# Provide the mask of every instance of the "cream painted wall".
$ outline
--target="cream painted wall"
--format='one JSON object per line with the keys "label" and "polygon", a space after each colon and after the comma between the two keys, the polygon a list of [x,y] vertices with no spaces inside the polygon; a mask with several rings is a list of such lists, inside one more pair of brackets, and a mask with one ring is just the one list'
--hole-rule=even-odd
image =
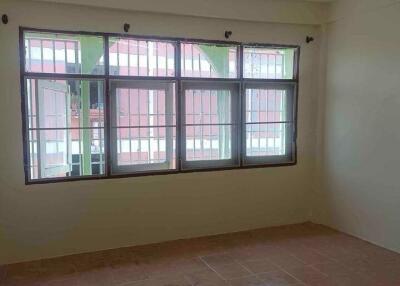
{"label": "cream painted wall", "polygon": [[[317,94],[318,52],[319,28],[315,26],[274,24],[131,12],[126,12],[26,1],[7,1],[0,1],[0,11],[9,15],[10,21],[9,25],[0,25],[0,94],[1,98],[0,111],[1,148],[0,161],[0,264],[75,253],[220,233],[270,226],[302,222],[310,220],[310,196],[314,166],[314,148]],[[299,165],[291,167],[240,170],[144,177],[109,180],[86,181],[28,186],[24,185],[20,103],[18,40],[18,26],[110,32],[120,32],[125,21],[131,22],[132,33],[142,34],[217,39],[223,39],[224,29],[233,30],[233,41],[301,44],[298,157]],[[306,35],[316,36],[316,41],[310,45],[303,43]]]}
{"label": "cream painted wall", "polygon": [[400,154],[398,150],[400,143],[400,68],[400,1],[388,0],[377,1],[367,0],[344,0],[334,4],[331,11],[330,22],[325,28],[327,45],[326,98],[321,100],[322,115],[319,119],[324,127],[318,130],[322,136],[318,177],[320,178],[315,193],[313,220],[347,232],[383,246],[400,252],[400,185],[399,176]]}
{"label": "cream painted wall", "polygon": [[298,24],[320,24],[326,18],[327,10],[325,4],[300,0],[200,0],[170,0],[166,1],[154,0],[119,0],[115,1],[103,0],[33,0],[40,1],[57,3],[74,4],[125,10],[166,13],[184,15],[209,17],[216,18],[266,22]]}

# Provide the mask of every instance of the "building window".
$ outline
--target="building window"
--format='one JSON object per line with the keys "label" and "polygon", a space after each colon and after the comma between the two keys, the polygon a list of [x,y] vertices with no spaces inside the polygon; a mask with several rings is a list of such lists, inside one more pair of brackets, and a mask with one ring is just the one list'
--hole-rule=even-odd
{"label": "building window", "polygon": [[112,173],[124,173],[154,171],[176,169],[176,148],[175,83],[170,81],[157,81],[150,80],[146,81],[111,81],[111,130]]}
{"label": "building window", "polygon": [[181,45],[181,73],[182,77],[209,78],[238,78],[237,69],[237,64],[238,46],[226,45],[219,44],[219,45],[204,43],[199,43],[183,42]]}
{"label": "building window", "polygon": [[182,136],[184,139],[182,143],[182,169],[189,169],[225,167],[239,166],[238,141],[238,118],[240,113],[238,108],[239,96],[239,85],[235,83],[206,81],[204,82],[198,82],[184,81],[182,84],[182,104],[183,108],[182,115]]}
{"label": "building window", "polygon": [[109,42],[109,63],[110,75],[135,76],[158,76],[173,77],[175,74],[175,43],[166,41],[159,41],[143,40],[132,38],[118,38],[110,37]]}
{"label": "building window", "polygon": [[269,48],[245,46],[243,50],[244,56],[244,78],[261,79],[284,79],[293,80],[295,75],[294,69],[296,48]]}
{"label": "building window", "polygon": [[23,67],[21,71],[24,109],[24,144],[26,183],[31,183],[80,179],[174,173],[191,171],[262,166],[287,165],[296,163],[296,111],[298,76],[298,58],[299,48],[295,46],[250,45],[218,41],[210,42],[193,40],[148,38],[129,36],[124,37],[100,33],[62,33],[21,28],[21,38]]}
{"label": "building window", "polygon": [[[104,150],[104,113],[103,106],[97,103],[90,105],[91,96],[98,99],[104,96],[104,82],[100,80],[80,80],[27,78],[25,88],[26,92],[27,118],[29,145],[30,179],[36,179],[60,177],[71,177],[105,173]],[[95,90],[90,90],[91,85],[97,86]]]}
{"label": "building window", "polygon": [[294,86],[289,84],[285,84],[245,83],[245,106],[244,110],[245,148],[243,152],[244,164],[254,164],[277,163],[289,161],[292,155],[293,147],[294,120],[292,111],[293,105]]}

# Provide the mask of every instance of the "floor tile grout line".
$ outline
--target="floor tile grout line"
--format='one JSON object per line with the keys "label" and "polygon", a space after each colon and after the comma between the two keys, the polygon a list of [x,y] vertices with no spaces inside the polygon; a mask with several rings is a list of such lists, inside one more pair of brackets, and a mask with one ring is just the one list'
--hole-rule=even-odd
{"label": "floor tile grout line", "polygon": [[199,255],[199,259],[209,268],[219,277],[223,280],[225,281],[227,280],[214,269],[200,256]]}
{"label": "floor tile grout line", "polygon": [[313,265],[309,265],[310,267],[320,273],[321,273],[327,277],[330,277],[330,275],[323,272],[317,268]]}
{"label": "floor tile grout line", "polygon": [[[258,276],[259,273],[256,273],[248,268],[239,261],[235,260],[236,262],[250,273],[252,274],[252,275],[241,277],[238,279],[246,277],[251,277],[255,276],[260,282],[263,282]],[[252,260],[255,261],[257,260]],[[263,272],[266,273],[268,272]],[[263,258],[262,260],[264,260]]]}
{"label": "floor tile grout line", "polygon": [[255,273],[248,268],[237,260],[233,260],[242,267],[251,274],[256,275],[256,273]]}
{"label": "floor tile grout line", "polygon": [[184,280],[188,282],[191,286],[195,286],[197,285],[193,283],[185,276],[187,275],[183,275]]}
{"label": "floor tile grout line", "polygon": [[202,255],[198,256],[197,257],[203,260],[203,258],[207,257],[211,257],[225,255],[229,255],[230,257],[230,251],[222,251],[224,252],[219,252],[211,254],[206,255]]}
{"label": "floor tile grout line", "polygon": [[[351,268],[347,266],[344,262],[338,259],[331,257],[328,256],[322,253],[320,253],[316,250],[314,251],[318,252],[321,256],[322,255],[334,261],[332,261],[332,262],[337,264],[342,267],[352,272],[354,272]],[[315,269],[320,272],[323,272],[318,270],[320,269],[315,268],[312,264],[311,266]],[[326,264],[324,263],[319,263],[322,264]],[[328,276],[330,276],[329,274]]]}
{"label": "floor tile grout line", "polygon": [[148,279],[144,279],[132,281],[124,282],[117,284],[115,285],[120,286],[128,286],[133,283],[137,283],[147,281],[151,281],[152,279],[150,278],[146,278]]}
{"label": "floor tile grout line", "polygon": [[308,285],[296,277],[285,270],[284,268],[270,260],[271,263],[280,269],[280,270],[288,275],[293,278],[300,283],[304,285]]}
{"label": "floor tile grout line", "polygon": [[[210,265],[200,257],[199,257],[203,262],[204,263],[223,280],[226,281],[231,280],[225,278],[220,274]],[[254,274],[246,268],[245,269],[248,273],[249,271],[249,275],[245,275],[240,277],[236,277],[235,280],[236,278],[240,278],[247,277],[255,275]],[[233,264],[237,263],[238,265],[242,266],[242,265],[238,263],[234,260],[233,262],[223,263],[220,264],[222,265],[226,265]],[[232,279],[234,279],[233,277]]]}

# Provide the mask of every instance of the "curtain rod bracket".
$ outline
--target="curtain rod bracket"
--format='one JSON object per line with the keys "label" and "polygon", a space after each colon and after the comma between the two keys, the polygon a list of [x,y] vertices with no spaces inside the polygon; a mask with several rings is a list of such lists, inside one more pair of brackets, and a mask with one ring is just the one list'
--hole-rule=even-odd
{"label": "curtain rod bracket", "polygon": [[3,14],[1,18],[3,24],[8,24],[9,20],[7,15],[5,14]]}
{"label": "curtain rod bracket", "polygon": [[306,43],[309,44],[309,43],[314,41],[314,38],[310,36],[307,36],[306,39]]}

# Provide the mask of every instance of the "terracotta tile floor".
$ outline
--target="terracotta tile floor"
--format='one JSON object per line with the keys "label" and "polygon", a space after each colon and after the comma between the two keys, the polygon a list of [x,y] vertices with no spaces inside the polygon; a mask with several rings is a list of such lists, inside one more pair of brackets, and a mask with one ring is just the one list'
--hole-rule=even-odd
{"label": "terracotta tile floor", "polygon": [[62,285],[75,286],[98,285],[155,286],[263,286],[297,286],[301,285],[318,286],[400,286],[400,255],[344,234],[322,226],[307,223],[297,225],[269,228],[237,233],[229,234],[136,247],[125,248],[10,265],[0,266],[0,285],[35,285],[51,286]]}

